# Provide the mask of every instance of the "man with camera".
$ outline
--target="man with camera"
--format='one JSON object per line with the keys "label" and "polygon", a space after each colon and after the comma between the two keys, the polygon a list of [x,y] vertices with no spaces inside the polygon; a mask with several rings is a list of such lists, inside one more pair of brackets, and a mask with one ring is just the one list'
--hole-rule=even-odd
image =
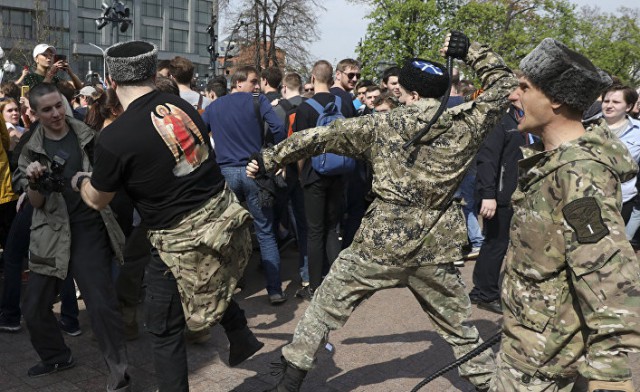
{"label": "man with camera", "polygon": [[83,295],[94,333],[109,370],[107,391],[129,391],[129,377],[127,373],[127,355],[123,337],[123,325],[111,276],[111,268],[114,254],[121,261],[124,236],[109,208],[99,212],[88,207],[71,187],[70,180],[77,171],[90,171],[96,133],[83,123],[65,115],[64,98],[52,83],[40,83],[31,90],[29,101],[31,109],[41,121],[20,154],[17,181],[21,182],[34,209],[31,230],[29,267],[31,272],[23,306],[25,322],[33,345],[42,361],[28,370],[28,375],[32,377],[42,376],[73,367],[74,361],[69,348],[65,343],[52,310],[55,298],[67,274],[72,273]]}

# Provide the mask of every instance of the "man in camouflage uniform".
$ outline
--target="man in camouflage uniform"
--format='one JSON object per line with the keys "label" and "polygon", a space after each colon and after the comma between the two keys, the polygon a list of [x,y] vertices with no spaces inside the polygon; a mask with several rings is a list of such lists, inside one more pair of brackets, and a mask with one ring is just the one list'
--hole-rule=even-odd
{"label": "man in camouflage uniform", "polygon": [[[486,46],[475,43],[467,51],[468,39],[459,33],[454,36],[454,43],[466,42],[454,57],[460,57],[477,72],[486,91],[479,99],[447,111],[421,141],[405,150],[401,147],[429,122],[440,104],[436,98],[441,97],[449,86],[444,66],[419,59],[408,60],[400,74],[401,100],[406,106],[388,113],[336,121],[328,127],[310,129],[296,134],[275,147],[264,151],[259,159],[264,166],[253,160],[247,167],[247,175],[253,176],[326,151],[368,161],[373,167],[373,190],[377,196],[368,210],[351,246],[342,251],[316,293],[295,331],[293,342],[283,348],[284,375],[273,391],[298,391],[306,372],[311,368],[316,351],[328,337],[328,332],[342,326],[356,306],[364,299],[380,289],[408,285],[436,327],[437,332],[453,347],[455,357],[460,357],[481,343],[477,329],[464,323],[470,314],[470,302],[459,273],[452,263],[462,257],[461,248],[466,241],[466,231],[460,206],[451,200],[484,137],[502,115],[508,103],[507,97],[516,85],[516,80],[501,58]],[[460,367],[460,374],[482,390],[486,390],[495,368],[492,352],[487,351]],[[453,54],[446,40],[443,53]]]}
{"label": "man in camouflage uniform", "polygon": [[511,230],[511,246],[507,254],[502,292],[504,327],[497,374],[491,385],[491,391],[571,391],[577,372],[589,380],[589,391],[629,392],[633,390],[627,354],[638,350],[640,343],[640,300],[638,296],[640,273],[635,255],[625,236],[624,224],[620,214],[621,202],[620,182],[634,178],[638,168],[625,147],[607,128],[603,121],[583,127],[581,115],[612,80],[591,64],[589,60],[548,37],[522,61],[520,67],[525,75],[520,80],[519,92],[525,114],[517,129],[539,135],[542,142],[523,148],[525,158],[519,162],[520,177],[517,189],[512,198],[514,211]]}

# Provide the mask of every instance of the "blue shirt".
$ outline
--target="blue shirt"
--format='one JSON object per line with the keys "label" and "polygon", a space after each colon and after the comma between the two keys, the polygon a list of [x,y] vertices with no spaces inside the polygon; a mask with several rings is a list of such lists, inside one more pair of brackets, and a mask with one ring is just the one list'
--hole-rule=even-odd
{"label": "blue shirt", "polygon": [[[619,137],[620,141],[622,141],[628,149],[635,162],[640,164],[640,121],[630,118],[632,117],[626,116],[629,121],[629,126]],[[633,179],[621,184],[622,198],[623,203],[628,201],[635,197],[638,191],[637,192],[636,183],[637,179],[635,176]]]}
{"label": "blue shirt", "polygon": [[202,115],[204,121],[213,138],[216,154],[216,159],[219,166],[224,167],[231,167],[246,166],[251,155],[260,151],[263,145],[263,137],[262,130],[258,121],[266,122],[265,129],[272,133],[274,142],[277,143],[283,140],[286,136],[283,122],[274,111],[270,103],[264,95],[259,95],[260,113],[263,119],[257,120],[252,93],[237,92],[219,98],[208,105]]}

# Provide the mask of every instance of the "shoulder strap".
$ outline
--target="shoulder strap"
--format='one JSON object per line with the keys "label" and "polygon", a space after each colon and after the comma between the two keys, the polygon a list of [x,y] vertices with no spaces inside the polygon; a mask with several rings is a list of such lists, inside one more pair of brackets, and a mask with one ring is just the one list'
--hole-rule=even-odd
{"label": "shoulder strap", "polygon": [[340,96],[335,95],[335,99],[334,101],[337,108],[340,112],[342,111],[341,108],[342,101]]}
{"label": "shoulder strap", "polygon": [[256,119],[258,122],[259,127],[261,131],[262,141],[263,146],[266,135],[265,134],[264,122],[260,109],[259,94],[253,93],[252,95],[253,99],[254,111],[255,111]]}
{"label": "shoulder strap", "polygon": [[203,95],[199,94],[199,97],[197,106],[197,110],[201,110],[202,108],[203,99]]}
{"label": "shoulder strap", "polygon": [[324,109],[320,104],[319,102],[312,98],[309,98],[306,102],[315,110],[317,111],[319,115],[322,115],[324,113]]}

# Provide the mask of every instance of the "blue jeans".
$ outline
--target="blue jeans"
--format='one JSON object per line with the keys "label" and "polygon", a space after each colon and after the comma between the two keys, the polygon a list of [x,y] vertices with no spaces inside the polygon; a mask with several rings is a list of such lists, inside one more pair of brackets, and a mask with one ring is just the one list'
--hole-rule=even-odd
{"label": "blue jeans", "polygon": [[625,228],[626,236],[627,240],[631,241],[640,227],[640,210],[634,207]]}
{"label": "blue jeans", "polygon": [[484,239],[477,217],[476,207],[476,203],[474,199],[475,181],[475,171],[469,171],[465,176],[459,188],[456,192],[456,196],[461,198],[465,201],[466,205],[463,206],[463,211],[466,220],[468,237],[472,248],[479,248],[482,246]]}
{"label": "blue jeans", "polygon": [[280,257],[276,240],[273,228],[273,209],[270,207],[260,207],[258,195],[259,188],[256,182],[252,179],[246,177],[245,167],[224,167],[220,169],[229,187],[236,195],[240,202],[246,202],[247,209],[253,217],[255,230],[260,249],[262,262],[266,277],[266,288],[269,295],[282,293],[282,284],[280,276]]}

